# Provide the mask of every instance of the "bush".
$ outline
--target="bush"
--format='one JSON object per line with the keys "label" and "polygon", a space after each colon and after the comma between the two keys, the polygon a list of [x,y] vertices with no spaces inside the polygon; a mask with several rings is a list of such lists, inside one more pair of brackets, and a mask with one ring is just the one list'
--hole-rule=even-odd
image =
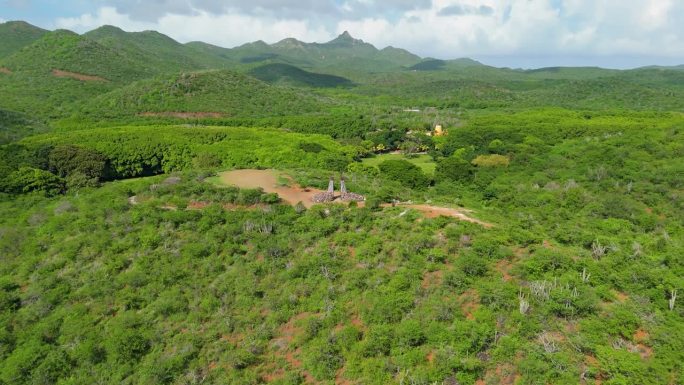
{"label": "bush", "polygon": [[319,153],[325,149],[321,144],[313,142],[303,142],[299,144],[299,148],[304,151],[306,152],[313,153]]}
{"label": "bush", "polygon": [[508,167],[510,163],[509,158],[505,156],[496,154],[490,155],[481,155],[475,158],[472,162],[473,165],[484,168],[501,168]]}
{"label": "bush", "polygon": [[419,321],[413,320],[407,320],[400,323],[396,330],[397,338],[399,345],[405,347],[416,347],[422,345],[426,340],[426,336],[423,329],[423,325]]}
{"label": "bush", "polygon": [[374,325],[368,331],[363,346],[363,354],[368,357],[379,355],[388,355],[392,346],[392,342],[394,338],[393,327],[390,325]]}
{"label": "bush", "polygon": [[18,170],[10,174],[4,182],[1,187],[3,191],[15,194],[33,192],[41,192],[47,196],[53,196],[62,193],[65,189],[65,183],[63,179],[47,171],[28,167],[23,167]]}
{"label": "bush", "polygon": [[107,162],[107,158],[102,154],[94,150],[79,147],[71,145],[61,145],[56,147],[49,153],[48,160],[49,170],[59,176],[65,177],[75,173],[84,174],[87,178],[102,179],[105,175],[105,171]]}
{"label": "bush", "polygon": [[472,177],[473,168],[471,164],[465,160],[457,156],[451,156],[453,157],[444,158],[438,161],[435,173],[435,177],[436,181],[469,181]]}
{"label": "bush", "polygon": [[424,189],[429,185],[430,179],[424,174],[420,168],[412,163],[405,160],[386,160],[378,165],[383,176],[389,179],[397,181],[403,186],[416,189]]}
{"label": "bush", "polygon": [[193,158],[192,163],[194,168],[201,169],[211,169],[219,167],[222,165],[221,159],[217,155],[208,153],[201,153]]}
{"label": "bush", "polygon": [[134,330],[123,330],[119,329],[114,331],[110,341],[109,348],[110,353],[115,360],[119,362],[128,362],[137,360],[147,353],[150,347],[150,343],[144,335],[138,331]]}

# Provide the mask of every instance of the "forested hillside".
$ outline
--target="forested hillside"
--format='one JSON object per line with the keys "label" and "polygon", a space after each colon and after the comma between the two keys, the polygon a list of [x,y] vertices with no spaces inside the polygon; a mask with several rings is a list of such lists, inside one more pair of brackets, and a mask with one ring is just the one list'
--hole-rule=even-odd
{"label": "forested hillside", "polygon": [[[109,25],[81,35],[63,30],[45,31],[25,23],[9,22],[0,25],[0,384],[332,384],[681,384],[684,378],[684,228],[684,72],[673,66],[614,71],[595,67],[524,70],[491,67],[470,59],[444,60],[420,57],[394,47],[379,49],[346,33],[327,43],[305,43],[294,39],[224,48],[198,42],[182,44],[154,31],[130,33]],[[242,189],[226,175],[242,175]],[[324,193],[332,177],[336,193]]]}

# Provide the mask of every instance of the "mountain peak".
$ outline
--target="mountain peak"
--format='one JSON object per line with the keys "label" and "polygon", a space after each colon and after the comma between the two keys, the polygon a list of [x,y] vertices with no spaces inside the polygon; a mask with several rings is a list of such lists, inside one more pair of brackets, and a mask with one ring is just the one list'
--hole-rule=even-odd
{"label": "mountain peak", "polygon": [[348,31],[345,31],[333,40],[325,44],[344,46],[349,46],[349,47],[357,45],[365,45],[366,43],[362,40],[353,38]]}
{"label": "mountain peak", "polygon": [[302,42],[294,38],[286,38],[272,45],[273,47],[280,48],[303,48],[305,44],[305,43]]}

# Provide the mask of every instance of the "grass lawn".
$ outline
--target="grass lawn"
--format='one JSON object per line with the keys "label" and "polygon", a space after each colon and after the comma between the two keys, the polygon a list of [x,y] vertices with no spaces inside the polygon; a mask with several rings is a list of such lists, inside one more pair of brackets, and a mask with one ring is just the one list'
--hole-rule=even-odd
{"label": "grass lawn", "polygon": [[366,158],[362,160],[363,163],[369,165],[373,166],[377,166],[381,163],[387,160],[407,160],[412,163],[420,167],[425,173],[429,175],[433,175],[436,167],[436,164],[429,155],[425,154],[409,158],[402,154],[381,154],[371,158]]}

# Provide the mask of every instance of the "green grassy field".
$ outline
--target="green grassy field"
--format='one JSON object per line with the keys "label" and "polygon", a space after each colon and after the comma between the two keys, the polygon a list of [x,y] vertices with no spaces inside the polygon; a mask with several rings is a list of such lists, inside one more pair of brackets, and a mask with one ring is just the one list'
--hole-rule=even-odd
{"label": "green grassy field", "polygon": [[377,166],[381,163],[387,160],[407,160],[412,163],[416,165],[422,169],[424,173],[430,175],[434,174],[436,168],[436,164],[434,160],[427,154],[423,154],[413,157],[408,157],[402,154],[381,154],[370,158],[365,158],[362,162],[367,165],[373,166]]}

